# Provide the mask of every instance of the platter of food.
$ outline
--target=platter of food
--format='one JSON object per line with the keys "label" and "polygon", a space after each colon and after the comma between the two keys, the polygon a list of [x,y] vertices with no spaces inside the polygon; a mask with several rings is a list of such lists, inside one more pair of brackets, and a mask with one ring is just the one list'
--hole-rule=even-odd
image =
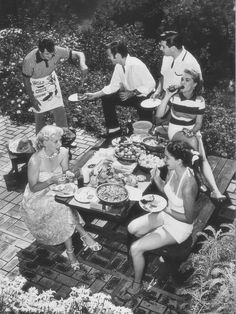
{"label": "platter of food", "polygon": [[149,171],[150,170],[156,167],[161,167],[165,165],[164,160],[158,157],[151,154],[143,154],[139,157],[138,162],[139,166],[145,170]]}
{"label": "platter of food", "polygon": [[74,195],[76,193],[77,187],[74,183],[67,183],[63,184],[59,184],[59,185],[54,184],[50,186],[50,189],[55,192],[57,196],[62,197],[70,197]]}
{"label": "platter of food", "polygon": [[139,202],[140,207],[146,211],[149,212],[159,212],[163,210],[167,205],[167,203],[166,199],[161,196],[154,194],[148,194],[144,196],[143,197]]}
{"label": "platter of food", "polygon": [[142,143],[144,138],[147,137],[147,134],[132,134],[130,137],[130,139],[132,142],[137,144],[138,143]]}
{"label": "platter of food", "polygon": [[100,200],[103,203],[113,205],[118,205],[123,203],[127,201],[128,199],[128,192],[126,188],[122,185],[114,183],[105,183],[98,186],[96,192],[97,196]]}
{"label": "platter of food", "polygon": [[163,152],[165,148],[165,146],[163,142],[161,142],[154,137],[150,136],[147,137],[143,139],[143,143],[147,150],[148,149],[150,151],[156,152],[160,151],[158,152]]}
{"label": "platter of food", "polygon": [[84,203],[88,203],[97,201],[96,191],[97,190],[91,187],[83,187],[79,189],[78,189],[74,196],[75,199],[79,202]]}
{"label": "platter of food", "polygon": [[136,162],[141,154],[145,152],[145,148],[140,144],[128,143],[120,143],[115,149],[115,156],[118,160],[122,161],[131,162]]}

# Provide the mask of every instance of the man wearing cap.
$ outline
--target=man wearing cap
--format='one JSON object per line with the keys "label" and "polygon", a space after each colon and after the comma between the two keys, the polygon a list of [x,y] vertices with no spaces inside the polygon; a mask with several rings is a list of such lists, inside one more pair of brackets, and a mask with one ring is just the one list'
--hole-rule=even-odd
{"label": "man wearing cap", "polygon": [[116,112],[116,105],[129,106],[135,107],[141,120],[151,120],[151,114],[140,106],[141,102],[149,97],[155,88],[155,81],[145,64],[137,58],[129,55],[127,46],[124,41],[115,41],[107,46],[107,51],[108,59],[112,62],[115,67],[110,83],[99,91],[92,93],[86,93],[88,99],[91,100],[101,97],[107,132],[104,136],[109,138],[121,135],[120,134],[120,128]]}
{"label": "man wearing cap", "polygon": [[60,47],[55,45],[53,39],[45,38],[39,41],[38,48],[33,49],[25,58],[23,62],[22,75],[23,73],[23,81],[28,95],[32,104],[35,116],[36,128],[36,135],[45,124],[44,112],[52,111],[57,126],[62,127],[67,127],[67,120],[59,82],[55,70],[56,66],[61,59],[80,59],[80,65],[83,75],[87,73],[87,66],[85,62],[85,57],[83,52],[73,51],[69,49]]}

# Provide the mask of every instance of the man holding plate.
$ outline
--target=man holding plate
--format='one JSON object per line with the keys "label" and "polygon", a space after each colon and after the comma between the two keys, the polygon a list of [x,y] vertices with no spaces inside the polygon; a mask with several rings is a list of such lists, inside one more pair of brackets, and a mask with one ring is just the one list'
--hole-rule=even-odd
{"label": "man holding plate", "polygon": [[106,86],[99,91],[92,93],[86,93],[87,99],[92,100],[101,97],[107,132],[104,136],[110,138],[120,136],[120,128],[116,112],[116,105],[129,106],[135,107],[141,120],[152,120],[152,114],[148,111],[143,109],[140,105],[142,101],[150,96],[155,87],[155,81],[145,64],[137,58],[129,55],[127,46],[124,41],[116,41],[111,43],[107,47],[107,54],[108,58],[115,66],[113,74],[109,85]]}
{"label": "man holding plate", "polygon": [[83,75],[87,73],[88,68],[85,62],[85,57],[83,52],[75,51],[55,45],[53,40],[49,38],[45,38],[39,41],[38,48],[33,49],[24,59],[22,71],[23,75],[23,81],[28,95],[33,106],[33,110],[35,115],[36,129],[36,135],[45,124],[44,113],[50,111],[52,111],[57,126],[62,127],[67,127],[67,120],[59,82],[55,70],[56,66],[61,59],[80,59],[80,65]]}

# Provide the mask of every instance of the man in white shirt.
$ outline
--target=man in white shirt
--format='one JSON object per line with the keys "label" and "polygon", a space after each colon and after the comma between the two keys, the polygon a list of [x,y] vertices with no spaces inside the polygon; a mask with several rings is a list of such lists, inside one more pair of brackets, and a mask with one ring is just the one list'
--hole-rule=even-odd
{"label": "man in white shirt", "polygon": [[[198,74],[199,72],[202,80],[202,75],[200,66],[198,62],[193,55],[184,48],[183,43],[183,36],[175,31],[167,31],[160,35],[160,40],[159,45],[160,49],[163,53],[163,57],[161,69],[161,76],[159,80],[158,86],[155,92],[151,97],[154,99],[163,95],[168,87],[172,85],[179,86],[181,85],[181,79],[185,69],[195,70]],[[170,110],[161,118],[157,118],[156,123],[157,125],[161,124],[162,125],[169,121],[170,115]]]}
{"label": "man in white shirt", "polygon": [[150,120],[152,113],[143,109],[140,105],[143,100],[148,98],[155,88],[155,81],[145,64],[136,57],[131,57],[128,53],[127,45],[122,41],[115,41],[107,46],[107,51],[108,57],[115,66],[115,68],[109,85],[106,86],[99,91],[92,93],[86,93],[88,99],[91,100],[101,97],[108,137],[113,136],[118,136],[120,132],[120,128],[116,112],[116,105],[129,106],[135,107],[141,120]]}
{"label": "man in white shirt", "polygon": [[195,70],[198,74],[199,72],[202,80],[202,75],[200,66],[198,62],[193,55],[184,48],[182,35],[181,35],[174,31],[167,31],[160,35],[160,43],[159,45],[160,49],[163,53],[163,59],[162,63],[161,72],[162,76],[159,80],[159,83],[155,93],[154,92],[153,97],[155,97],[163,91],[166,91],[167,88],[172,85],[177,85],[177,86],[181,84],[181,79],[185,69]]}

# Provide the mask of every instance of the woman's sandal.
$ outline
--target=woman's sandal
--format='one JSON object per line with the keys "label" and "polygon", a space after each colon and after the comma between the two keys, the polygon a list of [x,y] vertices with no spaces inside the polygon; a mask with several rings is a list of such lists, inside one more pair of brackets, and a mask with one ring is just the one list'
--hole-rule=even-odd
{"label": "woman's sandal", "polygon": [[95,241],[93,244],[89,245],[86,242],[85,238],[90,235],[86,234],[82,236],[81,235],[81,240],[83,243],[84,251],[87,251],[85,250],[90,249],[95,252],[98,251],[100,251],[102,249],[102,245]]}
{"label": "woman's sandal", "polygon": [[226,200],[226,196],[221,194],[221,196],[217,196],[215,191],[213,191],[210,193],[210,197],[216,201],[222,203],[220,202],[224,202]]}
{"label": "woman's sandal", "polygon": [[72,251],[66,250],[66,251],[68,258],[70,262],[70,264],[73,270],[75,270],[75,271],[80,269],[80,265],[79,261],[71,262],[69,255],[70,254],[74,254],[74,249],[70,250]]}

